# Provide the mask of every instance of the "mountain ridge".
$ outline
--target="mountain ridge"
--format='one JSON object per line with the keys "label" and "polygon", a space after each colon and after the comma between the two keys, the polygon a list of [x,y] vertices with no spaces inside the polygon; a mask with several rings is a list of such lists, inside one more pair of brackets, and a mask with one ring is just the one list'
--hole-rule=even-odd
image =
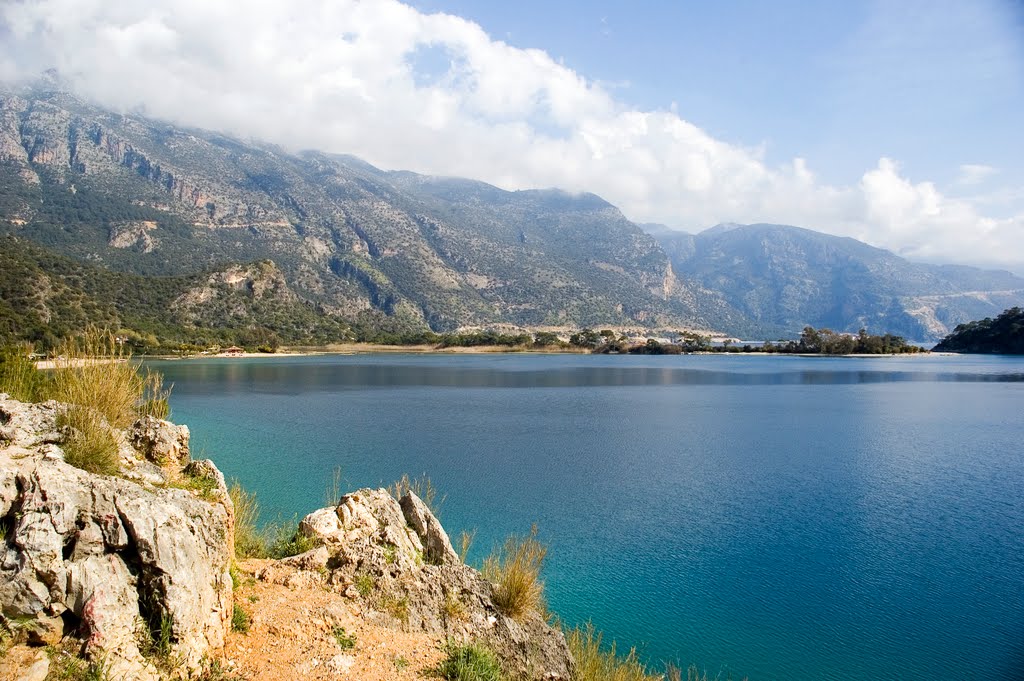
{"label": "mountain ridge", "polygon": [[308,150],[293,154],[279,147],[100,109],[58,89],[0,93],[0,230],[90,265],[145,276],[197,276],[271,260],[295,300],[331,318],[334,326],[384,319],[401,328],[442,331],[499,324],[536,328],[618,327],[715,329],[749,338],[797,334],[805,324],[855,331],[858,325],[915,338],[939,338],[953,325],[1022,302],[1024,279],[962,267],[918,265],[855,240],[828,236],[802,228],[765,225],[719,225],[694,235],[637,225],[598,195],[551,189],[506,190],[475,180],[381,169],[353,156]]}

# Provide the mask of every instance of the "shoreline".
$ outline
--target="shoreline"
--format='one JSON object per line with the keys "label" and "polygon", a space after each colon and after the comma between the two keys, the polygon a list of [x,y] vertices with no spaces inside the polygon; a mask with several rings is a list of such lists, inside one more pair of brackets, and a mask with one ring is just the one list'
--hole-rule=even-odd
{"label": "shoreline", "polygon": [[[221,359],[240,359],[318,356],[325,355],[396,354],[437,354],[441,355],[512,354],[556,355],[583,355],[596,354],[585,348],[535,348],[500,346],[466,346],[437,347],[430,345],[390,345],[367,343],[354,344],[333,344],[319,347],[299,346],[285,346],[273,353],[254,352],[180,355],[140,355],[136,358],[168,360]],[[663,356],[687,356],[772,357],[828,358],[853,358],[857,359],[911,357],[947,357],[958,356],[963,353],[946,352],[892,353],[883,354],[855,353],[838,355],[811,353],[721,352],[695,351]],[[54,368],[43,364],[54,364],[50,360],[37,362],[38,368]],[[614,353],[619,357],[629,353]],[[659,356],[639,354],[635,356]]]}

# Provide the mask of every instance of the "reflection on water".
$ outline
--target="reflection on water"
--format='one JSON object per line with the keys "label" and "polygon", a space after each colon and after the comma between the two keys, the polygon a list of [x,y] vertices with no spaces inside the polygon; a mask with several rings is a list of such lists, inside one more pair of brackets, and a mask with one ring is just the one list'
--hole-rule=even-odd
{"label": "reflection on water", "polygon": [[188,368],[188,381],[179,388],[188,391],[203,390],[202,385],[207,384],[222,393],[225,385],[244,385],[251,389],[290,392],[289,388],[300,384],[305,391],[318,388],[373,387],[532,388],[622,387],[691,385],[695,386],[834,385],[917,382],[1009,383],[1024,382],[1024,373],[856,370],[846,369],[826,370],[812,369],[754,373],[666,367],[563,367],[540,370],[500,370],[474,367],[370,363],[316,364],[239,363],[221,362],[191,364]]}

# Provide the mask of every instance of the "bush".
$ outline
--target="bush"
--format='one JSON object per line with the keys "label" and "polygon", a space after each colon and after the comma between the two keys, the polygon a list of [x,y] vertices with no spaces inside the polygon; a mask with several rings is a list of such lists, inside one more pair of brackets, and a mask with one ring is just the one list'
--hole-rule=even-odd
{"label": "bush", "polygon": [[456,645],[450,642],[445,649],[446,656],[434,671],[439,677],[448,681],[500,681],[502,677],[501,669],[497,659],[493,652],[486,648],[477,644]]}
{"label": "bush", "polygon": [[344,627],[336,626],[332,629],[332,633],[339,647],[343,650],[349,650],[354,648],[356,643],[356,638],[354,634],[348,634]]}
{"label": "bush", "polygon": [[485,577],[494,584],[493,601],[501,612],[515,619],[519,619],[533,611],[543,610],[543,584],[540,580],[540,574],[547,551],[546,547],[537,540],[537,528],[535,524],[527,537],[512,536],[507,539],[502,547],[485,559],[482,570]]}
{"label": "bush", "polygon": [[105,475],[116,475],[120,469],[118,442],[111,430],[99,414],[92,410],[81,406],[71,405],[57,419],[57,428],[68,428],[68,434],[62,444],[66,463],[91,473]]}
{"label": "bush", "polygon": [[567,637],[567,642],[577,666],[575,681],[661,681],[663,677],[647,673],[646,667],[639,660],[635,649],[631,649],[625,657],[616,655],[616,647],[614,642],[607,649],[602,649],[602,634],[595,631],[593,625],[589,623],[583,627],[571,630]]}

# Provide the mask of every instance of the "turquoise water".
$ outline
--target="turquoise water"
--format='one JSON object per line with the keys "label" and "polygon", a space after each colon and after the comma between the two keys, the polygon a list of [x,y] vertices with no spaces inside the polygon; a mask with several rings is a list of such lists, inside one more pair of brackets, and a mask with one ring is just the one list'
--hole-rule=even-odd
{"label": "turquoise water", "polygon": [[323,504],[333,468],[340,465],[348,488],[389,483],[404,473],[427,473],[448,496],[441,517],[450,533],[478,528],[471,560],[480,558],[509,532],[526,532],[534,521],[550,548],[546,577],[549,606],[571,624],[590,619],[621,645],[637,645],[654,664],[668,659],[755,681],[849,679],[1024,679],[1024,358],[935,357],[874,359],[716,356],[638,357],[523,355],[367,355],[160,362],[159,367],[174,384],[173,417],[192,428],[195,455],[203,450],[227,473],[258,493],[266,517],[301,515]]}

